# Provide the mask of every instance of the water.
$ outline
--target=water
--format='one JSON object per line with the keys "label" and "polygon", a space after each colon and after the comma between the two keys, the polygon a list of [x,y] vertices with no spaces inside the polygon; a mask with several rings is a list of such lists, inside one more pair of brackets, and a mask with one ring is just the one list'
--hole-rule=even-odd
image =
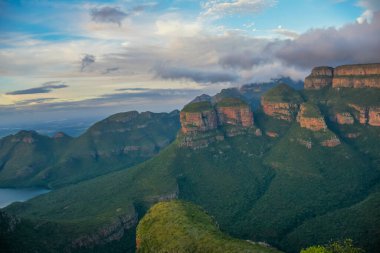
{"label": "water", "polygon": [[12,203],[17,201],[21,201],[22,202],[42,194],[49,192],[50,190],[43,188],[28,188],[18,189],[4,188],[0,188],[0,208],[6,207]]}

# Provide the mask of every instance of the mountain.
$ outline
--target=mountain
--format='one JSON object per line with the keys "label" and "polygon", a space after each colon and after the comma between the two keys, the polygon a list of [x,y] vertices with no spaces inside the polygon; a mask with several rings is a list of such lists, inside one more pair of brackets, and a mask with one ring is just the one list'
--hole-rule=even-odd
{"label": "mountain", "polygon": [[54,188],[92,178],[106,173],[137,164],[150,158],[174,140],[179,127],[179,112],[161,113],[141,112],[132,111],[113,115],[93,125],[83,134],[76,138],[72,138],[62,133],[58,133],[51,137],[43,136],[33,131],[21,131],[17,134],[8,136],[0,140],[0,187],[23,187],[42,186]]}
{"label": "mountain", "polygon": [[[209,215],[200,208],[188,202],[176,201],[162,202],[154,205],[144,217],[138,225],[136,238],[137,252],[222,252],[248,252],[274,253],[278,251],[265,245],[264,243],[256,243],[234,239],[224,234],[218,229],[217,225]],[[191,233],[188,232],[191,228]]]}
{"label": "mountain", "polygon": [[[345,84],[334,86],[332,82],[319,88],[305,86],[305,90],[297,91],[285,85],[279,85],[262,96],[260,109],[256,110],[240,96],[224,95],[217,99],[198,99],[185,106],[180,114],[181,128],[175,141],[162,150],[158,155],[136,166],[52,191],[24,203],[15,203],[3,210],[22,219],[36,229],[34,233],[43,235],[48,230],[52,239],[44,241],[46,247],[54,247],[62,251],[85,252],[134,252],[135,233],[138,222],[154,204],[165,200],[180,199],[198,205],[216,221],[221,231],[236,238],[257,242],[264,241],[283,251],[293,253],[309,246],[349,238],[356,244],[370,253],[378,252],[380,248],[380,123],[380,90],[377,86],[369,87],[359,84],[380,74],[380,63],[375,73],[372,65],[366,66],[345,66],[353,72],[347,72],[349,82],[358,83],[352,88]],[[5,236],[13,236],[12,244],[21,245],[19,241],[34,237],[22,230],[22,222]],[[41,239],[29,241],[31,247],[41,243]],[[167,228],[156,227],[159,231],[166,232]],[[186,230],[192,232],[190,224]],[[318,68],[311,72],[318,73]]]}

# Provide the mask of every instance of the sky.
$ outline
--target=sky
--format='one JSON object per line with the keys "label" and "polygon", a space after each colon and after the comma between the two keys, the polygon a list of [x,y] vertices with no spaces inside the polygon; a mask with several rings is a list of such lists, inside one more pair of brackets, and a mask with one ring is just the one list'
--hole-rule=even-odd
{"label": "sky", "polygon": [[351,64],[380,62],[380,0],[165,0],[161,1],[103,0],[90,1],[0,0],[0,126],[25,122],[37,122],[108,115],[116,112],[133,110],[158,112],[179,109],[194,97],[203,93],[214,94],[223,88],[255,82],[264,82],[281,77],[290,77],[296,80],[303,80],[314,66]]}

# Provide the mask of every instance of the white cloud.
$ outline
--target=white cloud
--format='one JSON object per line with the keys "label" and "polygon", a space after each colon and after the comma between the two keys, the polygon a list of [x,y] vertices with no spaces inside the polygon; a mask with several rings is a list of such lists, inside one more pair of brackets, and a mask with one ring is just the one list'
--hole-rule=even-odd
{"label": "white cloud", "polygon": [[269,7],[276,5],[277,1],[275,0],[234,0],[230,1],[220,0],[209,0],[202,4],[204,11],[203,16],[209,16],[220,17],[226,15],[243,14],[250,15],[258,13]]}
{"label": "white cloud", "polygon": [[359,0],[358,2],[358,6],[359,6],[365,9],[365,10],[360,17],[357,18],[357,22],[361,24],[365,23],[366,22],[371,22],[373,18],[375,12],[379,11],[380,9],[380,0]]}
{"label": "white cloud", "polygon": [[189,37],[194,36],[200,32],[201,30],[201,26],[199,23],[195,22],[186,23],[179,20],[173,20],[167,19],[165,20],[157,20],[155,24],[157,29],[156,33],[157,35],[168,36],[166,35],[172,36],[174,35],[180,37]]}

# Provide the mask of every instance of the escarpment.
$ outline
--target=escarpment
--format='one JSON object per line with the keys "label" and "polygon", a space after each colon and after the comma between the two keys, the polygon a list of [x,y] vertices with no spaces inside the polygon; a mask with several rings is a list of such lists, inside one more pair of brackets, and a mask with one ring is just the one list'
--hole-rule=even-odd
{"label": "escarpment", "polygon": [[380,62],[375,64],[367,64],[347,65],[336,67],[335,69],[330,67],[317,67],[313,69],[311,74],[307,77],[306,77],[304,85],[305,89],[315,89],[317,90],[325,87],[342,88],[380,88]]}
{"label": "escarpment", "polygon": [[249,105],[242,100],[237,98],[221,98],[214,104],[210,101],[196,99],[184,107],[180,114],[181,130],[182,135],[180,139],[180,146],[184,146],[194,148],[198,148],[207,147],[211,142],[224,140],[225,136],[230,137],[245,133],[249,129],[254,128],[253,113]]}
{"label": "escarpment", "polygon": [[190,104],[182,110],[180,114],[181,130],[183,133],[204,132],[215,129],[218,127],[217,114],[215,110],[212,106],[211,102],[203,101],[201,102],[196,102]]}
{"label": "escarpment", "polygon": [[299,109],[299,105],[302,101],[302,98],[298,92],[288,86],[284,84],[280,84],[262,96],[261,103],[263,110],[266,115],[271,116],[278,119],[289,121],[289,122],[294,120]]}
{"label": "escarpment", "polygon": [[325,121],[318,108],[314,105],[310,103],[303,103],[305,104],[301,104],[299,113],[298,113],[297,117],[297,121],[300,125],[302,128],[306,128],[313,131],[318,131],[327,129],[327,126]]}
{"label": "escarpment", "polygon": [[349,104],[350,107],[354,109],[354,117],[362,124],[367,124],[373,126],[380,126],[380,107],[378,106],[367,107],[354,104]]}

